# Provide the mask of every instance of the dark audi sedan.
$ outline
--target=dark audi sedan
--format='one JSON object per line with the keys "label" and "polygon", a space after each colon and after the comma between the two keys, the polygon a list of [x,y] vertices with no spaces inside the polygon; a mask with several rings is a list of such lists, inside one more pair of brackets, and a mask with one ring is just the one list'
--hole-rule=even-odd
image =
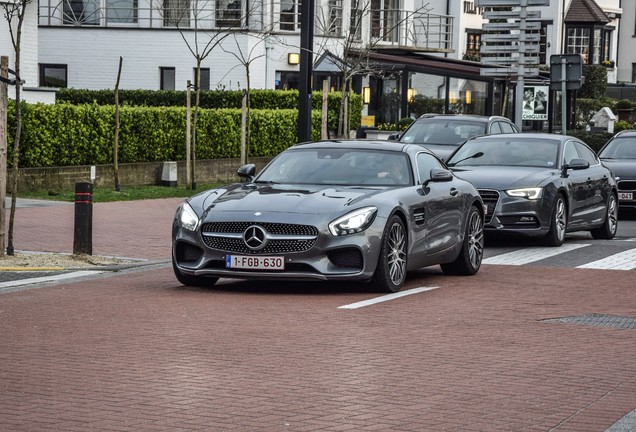
{"label": "dark audi sedan", "polygon": [[624,209],[636,209],[636,130],[626,130],[617,133],[605,144],[599,152],[599,156],[604,165],[608,167],[617,178],[618,190],[619,208]]}
{"label": "dark audi sedan", "polygon": [[617,229],[618,193],[615,178],[586,144],[574,137],[554,134],[528,133],[477,137],[467,141],[449,159],[448,166],[459,176],[475,184],[487,207],[485,233],[501,233],[545,238],[545,243],[551,246],[560,246],[564,241],[566,232],[589,230],[594,238],[609,239],[614,237]]}
{"label": "dark audi sedan", "polygon": [[473,275],[480,269],[483,252],[483,204],[478,192],[470,183],[457,177],[429,151],[419,146],[369,141],[324,141],[296,145],[282,152],[256,176],[254,164],[241,167],[238,173],[245,181],[198,194],[186,200],[177,209],[172,230],[173,240],[172,257],[175,276],[184,285],[213,285],[219,278],[368,281],[373,289],[392,292],[401,290],[407,271],[438,264],[448,274]]}

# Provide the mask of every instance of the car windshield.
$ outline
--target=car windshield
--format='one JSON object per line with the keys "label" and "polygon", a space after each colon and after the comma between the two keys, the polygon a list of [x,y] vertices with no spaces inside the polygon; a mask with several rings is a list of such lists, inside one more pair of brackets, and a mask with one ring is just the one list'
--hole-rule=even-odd
{"label": "car windshield", "polygon": [[465,143],[448,161],[448,166],[479,166],[490,165],[542,167],[551,168],[557,166],[557,155],[560,141],[551,139],[521,138],[510,138],[488,137],[488,139],[476,139]]}
{"label": "car windshield", "polygon": [[427,144],[457,146],[473,136],[486,134],[487,122],[481,122],[469,121],[457,119],[432,118],[430,119],[420,119],[411,125],[400,138],[400,142],[419,144]]}
{"label": "car windshield", "polygon": [[356,149],[329,148],[319,149],[296,149],[285,151],[275,158],[256,178],[254,182],[338,185],[353,186],[357,185],[372,186],[399,185],[404,186],[412,184],[412,178],[409,160],[406,154],[399,152]]}
{"label": "car windshield", "polygon": [[600,158],[605,159],[636,159],[636,137],[620,137],[611,141],[603,150],[599,155]]}

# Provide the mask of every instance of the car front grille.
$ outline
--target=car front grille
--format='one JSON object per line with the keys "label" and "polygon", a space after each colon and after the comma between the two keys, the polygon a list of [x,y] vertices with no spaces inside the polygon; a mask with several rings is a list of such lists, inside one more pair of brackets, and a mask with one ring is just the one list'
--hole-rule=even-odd
{"label": "car front grille", "polygon": [[[251,254],[278,254],[300,252],[308,250],[314,245],[318,234],[317,228],[313,226],[293,224],[245,222],[215,222],[203,224],[201,230],[203,241],[207,247],[228,252]],[[250,227],[255,225],[261,227],[269,234],[286,237],[282,239],[272,239],[268,241],[265,247],[259,250],[249,249],[243,238],[243,233]]]}
{"label": "car front grille", "polygon": [[485,223],[489,223],[492,218],[498,201],[500,196],[498,191],[492,190],[483,189],[479,189],[478,191],[481,197],[484,204],[487,208],[487,213],[485,219]]}
{"label": "car front grille", "polygon": [[621,191],[636,191],[636,181],[632,180],[626,180],[624,181],[618,181],[618,189]]}

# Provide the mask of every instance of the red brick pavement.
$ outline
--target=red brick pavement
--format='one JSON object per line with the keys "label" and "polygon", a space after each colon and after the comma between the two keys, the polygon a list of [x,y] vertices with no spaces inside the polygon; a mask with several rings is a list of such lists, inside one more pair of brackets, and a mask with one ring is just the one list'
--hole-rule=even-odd
{"label": "red brick pavement", "polygon": [[[222,282],[213,289],[188,289],[177,284],[169,268],[126,273],[115,276],[0,295],[0,430],[15,431],[462,431],[603,431],[636,407],[636,346],[635,331],[546,322],[550,318],[596,313],[636,316],[633,272],[553,268],[486,266],[474,277],[443,277],[436,271],[410,277],[407,288],[439,285],[439,289],[352,311],[337,307],[374,296],[355,288],[333,285]],[[163,203],[146,203],[161,210],[157,225],[166,225]],[[146,256],[163,257],[165,244],[147,252]],[[129,245],[132,256],[150,241]],[[148,232],[161,244],[160,236],[148,225]],[[113,229],[123,220],[112,217]],[[100,251],[113,251],[104,244]]]}
{"label": "red brick pavement", "polygon": [[[122,256],[135,258],[158,259],[170,259],[171,230],[172,218],[181,198],[124,202],[98,203],[93,204],[93,255]],[[74,204],[16,208],[14,235],[14,246],[16,250],[72,253],[74,237]]]}

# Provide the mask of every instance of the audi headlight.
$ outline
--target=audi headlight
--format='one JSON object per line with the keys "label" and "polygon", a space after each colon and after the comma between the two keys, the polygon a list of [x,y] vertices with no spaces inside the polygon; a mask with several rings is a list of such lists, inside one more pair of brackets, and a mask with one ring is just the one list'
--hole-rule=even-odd
{"label": "audi headlight", "polygon": [[349,213],[333,221],[329,225],[329,229],[333,236],[340,236],[357,233],[365,230],[373,221],[377,212],[377,207],[365,207]]}
{"label": "audi headlight", "polygon": [[506,190],[507,194],[512,197],[520,197],[525,198],[531,200],[536,200],[542,197],[542,188],[523,188],[521,189]]}
{"label": "audi headlight", "polygon": [[197,228],[199,220],[197,215],[188,203],[184,203],[178,208],[176,216],[178,220],[181,227],[190,231],[195,231]]}

